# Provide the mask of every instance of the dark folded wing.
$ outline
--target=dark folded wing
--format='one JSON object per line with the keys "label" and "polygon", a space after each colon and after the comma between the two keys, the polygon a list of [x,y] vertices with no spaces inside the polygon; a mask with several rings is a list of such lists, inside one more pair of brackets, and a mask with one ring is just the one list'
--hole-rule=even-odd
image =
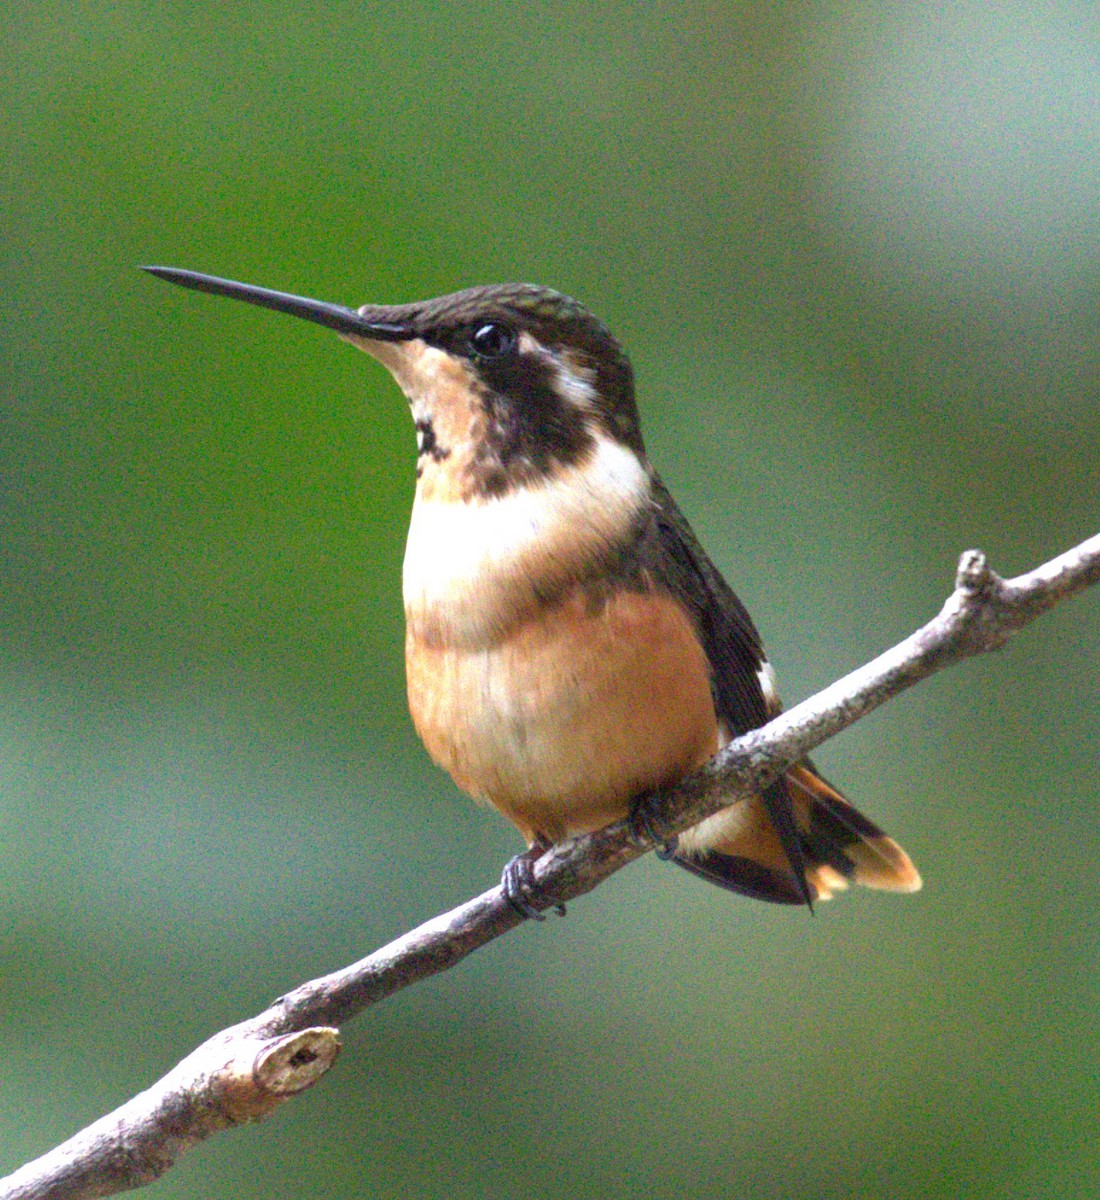
{"label": "dark folded wing", "polygon": [[[711,683],[717,715],[731,738],[766,723],[770,714],[760,675],[767,662],[758,633],[747,611],[702,548],[662,482],[655,475],[653,485],[654,514],[641,544],[643,563],[653,582],[673,595],[691,615],[712,669]],[[785,780],[781,778],[761,795],[794,876],[797,892],[806,904],[813,898],[805,878],[804,862],[791,801]]]}

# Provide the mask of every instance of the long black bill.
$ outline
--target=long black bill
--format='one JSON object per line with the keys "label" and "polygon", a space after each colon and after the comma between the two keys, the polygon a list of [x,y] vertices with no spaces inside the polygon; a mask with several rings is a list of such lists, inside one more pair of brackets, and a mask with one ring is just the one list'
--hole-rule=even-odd
{"label": "long black bill", "polygon": [[[388,309],[384,306],[371,306],[376,311],[369,315],[347,307],[182,269],[144,265],[141,269],[157,277],[190,289],[241,300],[312,321],[344,334],[353,334],[377,341],[401,341],[417,336],[412,322],[397,318],[402,307],[408,312],[408,305]],[[391,315],[396,319],[385,319]]]}

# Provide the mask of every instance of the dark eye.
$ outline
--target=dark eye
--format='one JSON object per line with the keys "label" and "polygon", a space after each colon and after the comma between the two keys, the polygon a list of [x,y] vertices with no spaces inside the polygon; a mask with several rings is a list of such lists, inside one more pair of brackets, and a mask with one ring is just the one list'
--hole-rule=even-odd
{"label": "dark eye", "polygon": [[474,329],[470,336],[470,346],[477,355],[483,358],[498,358],[508,353],[514,348],[516,341],[516,333],[506,325],[495,323],[488,323]]}

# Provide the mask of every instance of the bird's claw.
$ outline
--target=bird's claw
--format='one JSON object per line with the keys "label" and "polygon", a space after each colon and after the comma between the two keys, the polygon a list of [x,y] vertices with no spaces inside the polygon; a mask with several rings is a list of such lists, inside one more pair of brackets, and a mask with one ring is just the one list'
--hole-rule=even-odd
{"label": "bird's claw", "polygon": [[[534,864],[549,847],[536,843],[527,852],[517,855],[507,863],[502,873],[501,886],[508,903],[524,918],[539,921],[545,920],[545,913],[535,906],[535,902],[545,900],[534,878]],[[566,915],[566,906],[557,902],[553,907],[561,917]]]}
{"label": "bird's claw", "polygon": [[660,838],[654,831],[652,825],[648,797],[643,796],[635,805],[631,815],[631,823],[635,842],[655,845],[654,853],[659,860],[666,861],[674,857],[678,847],[678,839],[675,835],[667,839]]}

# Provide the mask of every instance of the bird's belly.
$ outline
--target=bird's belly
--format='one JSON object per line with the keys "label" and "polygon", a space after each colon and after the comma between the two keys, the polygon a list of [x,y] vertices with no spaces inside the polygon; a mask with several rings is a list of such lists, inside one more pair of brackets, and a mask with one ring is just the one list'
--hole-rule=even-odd
{"label": "bird's belly", "polygon": [[687,614],[671,597],[659,592],[623,592],[594,604],[578,589],[561,602],[517,625],[494,645],[477,648],[429,644],[409,632],[406,655],[409,702],[414,722],[430,753],[466,791],[497,806],[528,838],[552,841],[596,829],[627,813],[632,800],[647,789],[673,782],[713,755],[719,743],[706,657]]}

